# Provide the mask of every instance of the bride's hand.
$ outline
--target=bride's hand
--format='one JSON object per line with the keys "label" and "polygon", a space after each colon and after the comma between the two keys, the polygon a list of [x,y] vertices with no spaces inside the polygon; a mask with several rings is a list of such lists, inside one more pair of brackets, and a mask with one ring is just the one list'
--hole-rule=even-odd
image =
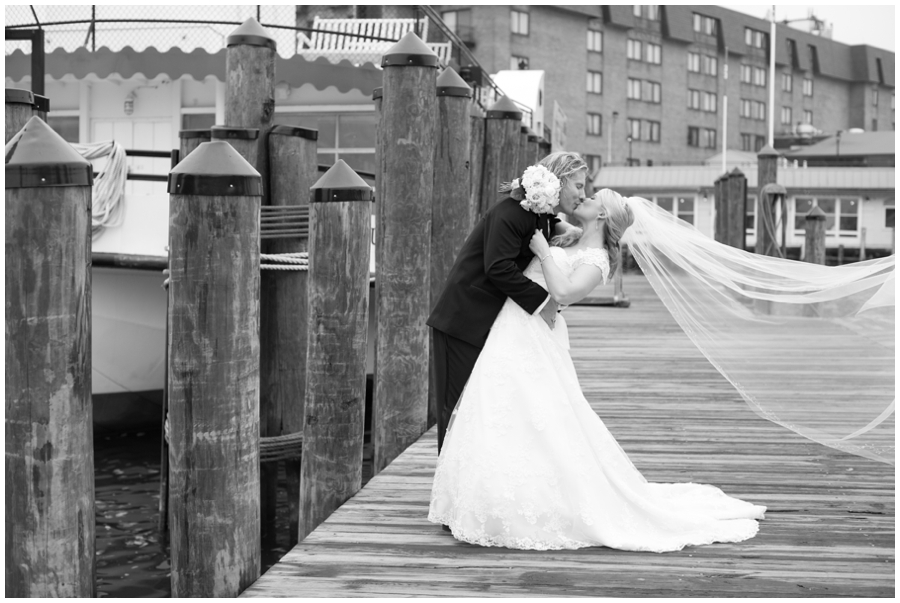
{"label": "bride's hand", "polygon": [[549,244],[540,230],[536,230],[529,244],[530,250],[539,258],[545,257],[549,252]]}

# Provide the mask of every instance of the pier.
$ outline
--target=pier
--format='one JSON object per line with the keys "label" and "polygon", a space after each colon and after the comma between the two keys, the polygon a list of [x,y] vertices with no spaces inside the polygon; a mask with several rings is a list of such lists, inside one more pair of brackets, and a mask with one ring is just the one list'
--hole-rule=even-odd
{"label": "pier", "polygon": [[[659,482],[695,482],[716,485],[730,495],[769,507],[756,537],[743,543],[703,545],[665,554],[619,551],[602,547],[548,552],[484,548],[462,543],[426,519],[437,454],[435,428],[430,429],[243,593],[242,597],[537,596],[657,597],[666,596],[832,596],[893,597],[895,592],[895,512],[894,467],[821,446],[757,416],[684,334],[642,276],[626,274],[624,282],[632,307],[580,306],[567,309],[573,358],[586,397],[647,480]],[[828,364],[821,364],[821,378],[827,375]]]}

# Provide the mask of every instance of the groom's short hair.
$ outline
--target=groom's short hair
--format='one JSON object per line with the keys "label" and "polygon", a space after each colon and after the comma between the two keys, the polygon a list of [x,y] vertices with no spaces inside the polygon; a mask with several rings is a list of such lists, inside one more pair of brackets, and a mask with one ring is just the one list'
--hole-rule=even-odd
{"label": "groom's short hair", "polygon": [[545,167],[560,179],[561,183],[564,185],[570,176],[581,170],[587,170],[588,166],[584,160],[578,153],[563,151],[559,151],[548,155],[541,160],[538,164]]}

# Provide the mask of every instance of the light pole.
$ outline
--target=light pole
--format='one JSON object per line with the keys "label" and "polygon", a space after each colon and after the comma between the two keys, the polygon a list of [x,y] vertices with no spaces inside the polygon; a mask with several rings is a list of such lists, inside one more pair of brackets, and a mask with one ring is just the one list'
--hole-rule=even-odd
{"label": "light pole", "polygon": [[632,164],[632,140],[633,140],[631,135],[627,135],[627,141],[629,146],[628,157],[628,166],[630,167]]}
{"label": "light pole", "polygon": [[607,165],[613,165],[612,156],[612,138],[614,134],[615,130],[615,126],[618,115],[618,111],[613,111],[612,116],[612,121],[610,129],[607,136],[608,147],[607,150]]}

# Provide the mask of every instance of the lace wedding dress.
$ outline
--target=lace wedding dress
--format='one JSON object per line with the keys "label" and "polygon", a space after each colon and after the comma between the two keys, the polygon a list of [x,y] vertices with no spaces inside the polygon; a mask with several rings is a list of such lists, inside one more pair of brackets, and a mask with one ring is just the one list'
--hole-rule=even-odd
{"label": "lace wedding dress", "polygon": [[[552,331],[538,315],[530,315],[508,299],[496,320],[452,418],[435,473],[428,520],[449,526],[456,539],[478,545],[543,550],[605,546],[617,549],[660,552],[678,550],[686,546],[722,542],[739,542],[754,536],[766,509],[728,496],[714,486],[689,483],[671,484],[649,483],[634,466],[583,396],[569,352],[566,325],[561,315]],[[552,259],[569,274],[585,262],[609,272],[609,264],[605,249],[574,250],[552,247]],[[545,286],[539,262],[535,258],[524,275]]]}

